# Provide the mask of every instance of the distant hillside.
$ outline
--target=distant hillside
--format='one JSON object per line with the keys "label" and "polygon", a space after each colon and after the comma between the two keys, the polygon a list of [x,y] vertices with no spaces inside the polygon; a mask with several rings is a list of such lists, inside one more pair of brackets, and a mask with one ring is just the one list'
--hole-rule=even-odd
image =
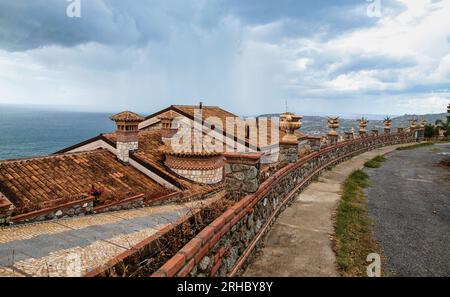
{"label": "distant hillside", "polygon": [[[300,131],[310,134],[321,134],[329,131],[327,124],[327,118],[319,116],[305,116],[302,120],[303,125]],[[392,127],[394,131],[398,127],[409,127],[409,120],[413,118],[425,119],[428,123],[434,123],[438,119],[446,119],[447,114],[444,113],[440,114],[414,115],[407,115],[396,117],[392,119],[393,122]],[[341,118],[340,123],[340,127],[338,130],[339,133],[343,133],[350,130],[353,128],[358,132],[358,124],[357,120],[353,119],[349,119]],[[382,120],[371,120],[368,125],[367,130],[377,129],[382,130],[384,126]],[[261,115],[261,117],[278,117],[280,114],[264,114],[266,115]]]}

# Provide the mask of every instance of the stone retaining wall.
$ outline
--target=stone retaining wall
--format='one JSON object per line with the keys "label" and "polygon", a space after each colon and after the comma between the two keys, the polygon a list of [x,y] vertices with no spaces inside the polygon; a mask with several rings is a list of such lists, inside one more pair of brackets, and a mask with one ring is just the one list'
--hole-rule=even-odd
{"label": "stone retaining wall", "polygon": [[114,211],[127,210],[136,208],[140,208],[144,206],[144,194],[143,194],[135,196],[108,205],[98,206],[94,208],[94,213],[98,214],[101,213]]}
{"label": "stone retaining wall", "polygon": [[10,221],[11,217],[14,207],[10,201],[0,192],[0,226],[4,224],[8,224]]}
{"label": "stone retaining wall", "polygon": [[[152,276],[158,277],[171,276],[190,276],[194,277],[209,276],[235,276],[240,274],[260,247],[265,236],[278,216],[296,197],[305,188],[322,172],[354,156],[376,148],[391,145],[414,142],[416,141],[411,133],[400,133],[360,139],[340,143],[309,155],[284,167],[260,185],[256,192],[239,198],[232,184],[227,186],[227,182],[243,182],[238,179],[226,179],[225,190],[230,190],[229,194],[235,199],[240,198],[238,202],[203,230]],[[230,156],[236,159],[238,156]]]}
{"label": "stone retaining wall", "polygon": [[41,222],[46,220],[59,219],[70,217],[86,215],[92,213],[93,209],[93,203],[94,197],[84,199],[80,200],[53,207],[47,208],[40,210],[20,215],[15,216],[11,218],[11,222],[15,224],[19,224],[37,222]]}

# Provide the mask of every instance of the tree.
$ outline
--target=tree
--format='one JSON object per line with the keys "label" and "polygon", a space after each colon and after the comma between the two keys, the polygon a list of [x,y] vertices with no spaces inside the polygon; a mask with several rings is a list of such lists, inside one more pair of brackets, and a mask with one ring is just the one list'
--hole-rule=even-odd
{"label": "tree", "polygon": [[450,103],[447,109],[448,114],[447,119],[445,123],[444,120],[437,120],[435,124],[440,127],[444,129],[445,131],[444,135],[447,137],[449,137],[450,135]]}
{"label": "tree", "polygon": [[425,127],[425,129],[424,134],[425,138],[431,138],[435,137],[439,135],[439,129],[436,127],[430,124],[427,124]]}

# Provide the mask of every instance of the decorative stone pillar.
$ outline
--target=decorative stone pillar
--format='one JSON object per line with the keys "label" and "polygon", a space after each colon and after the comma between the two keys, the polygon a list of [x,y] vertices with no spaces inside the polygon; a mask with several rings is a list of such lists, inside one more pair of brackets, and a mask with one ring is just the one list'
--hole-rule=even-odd
{"label": "decorative stone pillar", "polygon": [[386,117],[383,123],[384,125],[384,132],[385,134],[389,134],[391,133],[391,129],[392,121],[390,118],[391,117]]}
{"label": "decorative stone pillar", "polygon": [[241,153],[232,152],[224,154],[225,160],[225,176],[224,185],[227,196],[230,200],[237,201],[248,195],[256,192],[259,187],[261,178],[260,177],[261,172],[260,167],[260,160],[263,154],[261,153]]}
{"label": "decorative stone pillar", "polygon": [[416,130],[417,128],[417,119],[414,118],[410,120],[410,131],[412,132]]}
{"label": "decorative stone pillar", "polygon": [[279,158],[278,160],[281,166],[286,165],[290,163],[293,163],[297,161],[299,156],[299,142],[297,141],[281,141],[279,147]]}
{"label": "decorative stone pillar", "polygon": [[294,134],[296,130],[300,129],[302,125],[300,121],[303,117],[299,115],[296,115],[292,113],[286,112],[287,113],[282,113],[280,116],[280,129],[286,133],[282,139],[282,141],[289,142],[297,142],[298,140],[297,136]]}
{"label": "decorative stone pillar", "polygon": [[279,145],[279,156],[278,161],[281,166],[285,165],[289,163],[292,163],[298,160],[299,147],[299,143],[298,138],[295,134],[295,131],[301,128],[302,124],[300,120],[304,117],[287,112],[280,115],[280,129],[286,133],[282,139]]}
{"label": "decorative stone pillar", "polygon": [[309,145],[313,151],[319,151],[321,146],[321,137],[319,136],[309,136],[308,135],[307,140],[309,144]]}
{"label": "decorative stone pillar", "polygon": [[369,122],[366,118],[362,117],[362,118],[358,120],[359,124],[359,134],[361,138],[366,137],[367,133],[367,132],[366,128]]}
{"label": "decorative stone pillar", "polygon": [[427,121],[424,119],[422,119],[419,124],[419,127],[417,131],[418,132],[417,135],[418,141],[423,141],[423,140],[425,137],[425,128]]}
{"label": "decorative stone pillar", "polygon": [[350,141],[348,140],[353,140],[354,138],[354,132],[350,131],[346,132],[345,133],[345,140]]}
{"label": "decorative stone pillar", "polygon": [[328,134],[329,143],[330,145],[334,145],[337,144],[338,140],[338,135],[337,130],[339,127],[339,117],[333,118],[334,117],[329,117],[328,120],[328,126],[331,130]]}

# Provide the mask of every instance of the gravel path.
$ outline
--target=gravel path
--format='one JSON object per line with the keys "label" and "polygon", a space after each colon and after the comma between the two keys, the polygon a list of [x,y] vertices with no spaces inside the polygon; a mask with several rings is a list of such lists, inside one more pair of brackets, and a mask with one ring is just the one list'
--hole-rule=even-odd
{"label": "gravel path", "polygon": [[369,215],[374,221],[374,228],[375,238],[381,245],[387,260],[385,271],[388,276],[450,276],[450,168],[436,166],[446,155],[450,154],[450,144],[440,144],[407,151],[396,151],[387,155],[388,159],[379,169],[364,169],[369,174],[371,186],[365,191],[368,198]]}

